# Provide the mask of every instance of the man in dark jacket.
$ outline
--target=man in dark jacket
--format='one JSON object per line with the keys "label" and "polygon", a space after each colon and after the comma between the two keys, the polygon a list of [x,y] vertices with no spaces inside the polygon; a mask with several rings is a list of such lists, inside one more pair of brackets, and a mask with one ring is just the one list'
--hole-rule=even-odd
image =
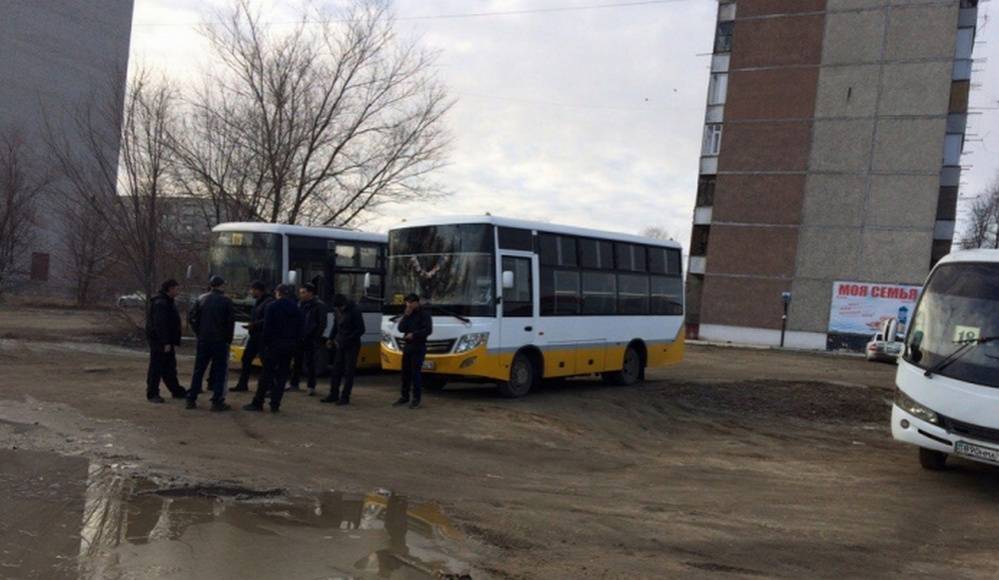
{"label": "man in dark jacket", "polygon": [[262,411],[265,398],[270,394],[270,407],[272,412],[278,412],[280,407],[292,357],[302,337],[303,319],[301,312],[292,298],[293,290],[289,285],[280,285],[277,290],[277,299],[271,302],[266,308],[261,338],[264,365],[253,401],[242,408],[248,411]]}
{"label": "man in dark jacket", "polygon": [[246,326],[248,335],[241,361],[241,370],[237,385],[231,390],[241,392],[248,391],[248,384],[253,362],[261,352],[261,340],[265,311],[267,306],[274,301],[274,297],[268,292],[264,283],[260,281],[253,281],[250,290],[255,302],[251,312],[250,322]]}
{"label": "man in dark jacket", "polygon": [[152,300],[147,318],[146,331],[150,349],[150,358],[147,375],[147,400],[154,403],[163,403],[164,399],[159,395],[159,385],[161,378],[174,399],[184,398],[187,392],[179,385],[175,349],[181,342],[181,318],[174,301],[179,292],[179,284],[175,279],[169,279],[162,283],[159,293]]}
{"label": "man in dark jacket", "polygon": [[195,409],[198,396],[202,389],[203,378],[210,364],[209,383],[213,393],[211,411],[216,412],[226,411],[231,408],[225,402],[229,352],[230,345],[233,339],[235,323],[234,307],[232,301],[224,295],[225,280],[218,276],[213,276],[210,281],[211,291],[200,296],[189,313],[188,320],[197,337],[197,350],[194,371],[190,388],[187,395],[187,409]]}
{"label": "man in dark jacket", "polygon": [[317,369],[316,361],[318,352],[323,340],[323,333],[326,323],[327,313],[325,304],[316,297],[317,289],[314,284],[306,283],[299,290],[299,302],[298,306],[302,314],[303,322],[303,333],[290,383],[290,390],[298,390],[300,375],[304,372],[307,378],[308,396],[315,396]]}
{"label": "man in dark jacket", "polygon": [[422,308],[419,297],[415,294],[410,294],[405,299],[405,311],[403,317],[398,323],[398,329],[403,335],[404,342],[402,368],[402,390],[400,399],[395,402],[394,406],[400,406],[409,403],[410,409],[416,409],[421,405],[422,383],[422,369],[427,349],[426,342],[433,330],[432,316]]}
{"label": "man in dark jacket", "polygon": [[[334,403],[341,406],[348,405],[352,391],[357,362],[361,345],[361,340],[366,331],[363,316],[359,308],[343,294],[337,294],[333,300],[335,323],[333,337],[326,346],[334,350],[333,365],[331,373],[330,391],[329,395],[320,400],[325,403]],[[341,394],[340,387],[342,380],[344,387]]]}

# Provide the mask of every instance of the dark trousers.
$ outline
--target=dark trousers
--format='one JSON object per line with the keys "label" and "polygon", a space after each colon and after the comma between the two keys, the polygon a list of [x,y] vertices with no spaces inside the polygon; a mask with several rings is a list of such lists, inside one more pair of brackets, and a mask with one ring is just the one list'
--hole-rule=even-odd
{"label": "dark trousers", "polygon": [[256,392],[252,402],[258,406],[262,406],[266,397],[270,395],[270,405],[273,410],[279,408],[284,394],[284,387],[289,375],[292,358],[297,350],[294,344],[275,344],[265,349],[263,353],[263,370],[259,378]]}
{"label": "dark trousers", "polygon": [[159,385],[161,380],[173,396],[184,396],[186,392],[180,385],[178,380],[175,348],[170,348],[169,352],[164,352],[164,345],[151,346],[149,365],[147,373],[147,398],[151,399],[159,396]]}
{"label": "dark trousers", "polygon": [[422,393],[422,369],[426,354],[426,347],[405,352],[404,351],[402,363],[402,384],[401,395],[403,399],[420,401]]}
{"label": "dark trousers", "polygon": [[224,402],[226,395],[226,387],[228,367],[229,347],[227,343],[219,341],[208,341],[198,340],[195,365],[190,388],[187,395],[188,400],[195,402],[202,389],[202,385],[205,373],[210,368],[208,382],[213,394],[211,401],[215,404],[220,404]]}
{"label": "dark trousers", "polygon": [[298,350],[294,355],[294,362],[290,381],[291,385],[296,387],[299,385],[300,377],[303,373],[306,375],[307,387],[311,390],[316,388],[317,378],[317,364],[316,366],[317,354],[319,345],[315,341],[307,340],[300,344]]}
{"label": "dark trousers", "polygon": [[[333,399],[349,400],[352,392],[357,362],[359,356],[360,344],[356,345],[348,345],[335,350],[334,360],[331,373],[330,388],[330,393],[329,397]],[[341,393],[340,389],[341,382],[343,382],[343,389]]]}
{"label": "dark trousers", "polygon": [[247,341],[241,360],[241,369],[237,385],[237,387],[242,388],[248,387],[249,379],[254,359],[260,354],[260,348],[261,338],[258,336],[251,335]]}

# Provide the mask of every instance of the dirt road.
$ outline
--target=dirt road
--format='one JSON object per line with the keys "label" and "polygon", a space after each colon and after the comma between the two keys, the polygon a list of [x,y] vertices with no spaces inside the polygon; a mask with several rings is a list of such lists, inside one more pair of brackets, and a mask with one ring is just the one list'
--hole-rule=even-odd
{"label": "dirt road", "polygon": [[[894,367],[845,357],[692,346],[682,367],[650,373],[649,382],[633,388],[607,387],[594,380],[573,380],[514,401],[496,398],[492,390],[468,385],[427,396],[423,410],[394,409],[395,376],[362,376],[350,409],[332,409],[302,395],[289,394],[281,416],[187,411],[180,404],[150,405],[143,398],[144,359],[141,352],[83,342],[54,344],[49,337],[9,326],[0,310],[0,326],[9,338],[0,341],[0,448],[55,452],[134,466],[139,473],[258,490],[280,488],[292,494],[314,494],[331,488],[356,494],[383,487],[439,507],[465,535],[464,556],[478,576],[546,578],[649,578],[679,576],[928,576],[973,577],[999,574],[993,550],[999,525],[999,470],[959,461],[946,473],[920,471],[914,450],[891,442],[887,422]],[[291,567],[283,577],[302,577],[306,569]],[[229,402],[242,405],[249,397],[233,393]],[[182,376],[189,372],[190,358],[181,357]],[[13,531],[0,525],[0,542]]]}

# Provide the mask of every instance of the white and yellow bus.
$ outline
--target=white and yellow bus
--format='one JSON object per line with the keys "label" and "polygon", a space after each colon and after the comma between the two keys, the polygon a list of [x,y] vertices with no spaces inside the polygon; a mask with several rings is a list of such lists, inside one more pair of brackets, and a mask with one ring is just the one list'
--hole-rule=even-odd
{"label": "white and yellow bus", "polygon": [[[279,284],[290,282],[292,278],[299,283],[311,282],[317,286],[318,296],[329,305],[335,293],[341,293],[353,299],[364,314],[367,332],[362,341],[362,347],[358,362],[358,367],[377,367],[379,363],[379,328],[381,312],[387,236],[342,229],[265,223],[223,223],[213,228],[209,256],[210,274],[222,276],[226,281],[226,292],[236,303],[237,319],[236,335],[231,350],[231,360],[241,361],[247,337],[243,324],[248,322],[253,303],[248,289],[253,280],[260,280],[272,290]],[[326,368],[325,349],[321,349],[320,372]]]}
{"label": "white and yellow bus", "polygon": [[437,388],[449,381],[495,381],[505,397],[524,396],[542,379],[599,374],[615,384],[631,384],[643,379],[646,368],[675,364],[682,359],[684,348],[682,332],[684,314],[681,248],[678,243],[609,232],[488,216],[442,218],[409,222],[390,231],[386,304],[382,321],[382,368],[400,370],[402,338],[396,326],[406,294],[417,293],[433,315],[434,330],[428,341],[424,383]]}

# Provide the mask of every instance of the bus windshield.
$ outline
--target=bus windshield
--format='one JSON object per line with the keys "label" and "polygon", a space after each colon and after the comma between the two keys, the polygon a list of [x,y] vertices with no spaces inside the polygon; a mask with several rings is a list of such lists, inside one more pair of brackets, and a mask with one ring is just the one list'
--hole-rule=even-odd
{"label": "bus windshield", "polygon": [[495,273],[493,253],[494,241],[492,226],[481,224],[456,224],[452,225],[409,228],[393,231],[390,235],[389,279],[387,286],[385,312],[391,314],[401,312],[406,294],[416,293],[429,303],[463,316],[495,316]]}
{"label": "bus windshield", "polygon": [[952,263],[940,266],[930,278],[917,307],[906,343],[905,360],[924,369],[932,368],[962,347],[967,347],[966,351],[939,370],[938,374],[955,379],[999,388],[999,341],[987,341],[980,344],[967,344],[978,339],[996,336],[999,332],[999,263]]}
{"label": "bus windshield", "polygon": [[245,318],[253,301],[249,291],[249,285],[255,280],[260,280],[270,288],[274,288],[281,281],[282,239],[281,234],[248,232],[232,232],[227,231],[213,233],[211,242],[209,263],[211,274],[222,276],[226,282],[226,293],[235,301],[240,318]]}

